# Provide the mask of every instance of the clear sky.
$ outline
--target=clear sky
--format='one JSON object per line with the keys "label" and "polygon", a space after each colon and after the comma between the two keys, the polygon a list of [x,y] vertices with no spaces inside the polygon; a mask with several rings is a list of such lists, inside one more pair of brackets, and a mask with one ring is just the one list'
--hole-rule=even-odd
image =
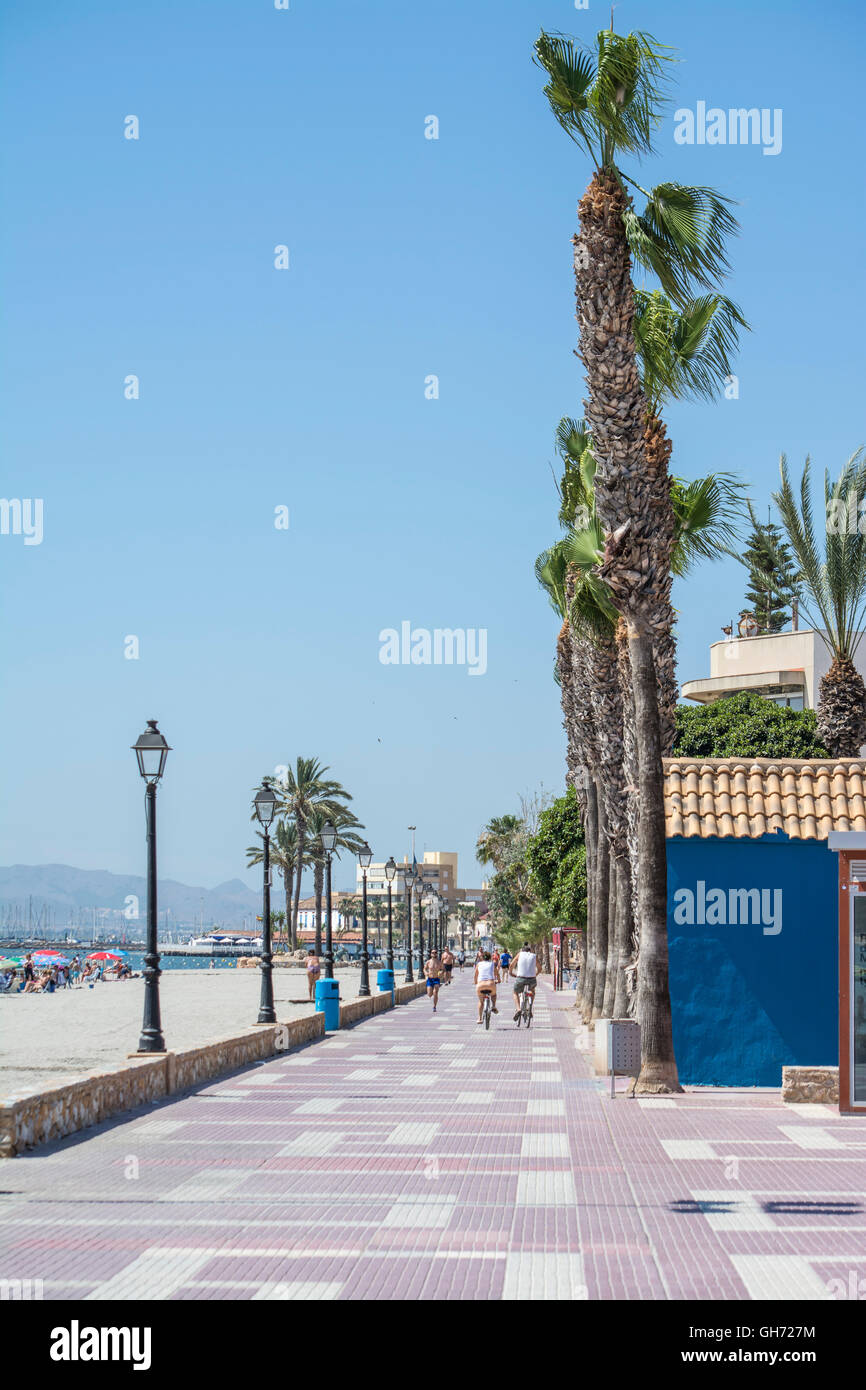
{"label": "clear sky", "polygon": [[[44,500],[43,543],[2,535],[3,791],[0,859],[144,872],[142,789],[129,746],[155,716],[173,747],[160,797],[160,872],[194,885],[244,877],[251,793],[261,776],[300,754],[320,756],[351,791],[377,859],[404,853],[413,822],[419,848],[458,849],[464,885],[481,881],[468,859],[483,821],[515,807],[520,792],[562,787],[564,742],[552,669],[558,623],[533,578],[533,558],[557,537],[552,437],[561,414],[582,414],[570,242],[589,165],[550,117],[530,51],[540,26],[591,39],[610,11],[556,0],[292,0],[286,12],[269,0],[5,1],[2,12],[3,495]],[[864,12],[861,2],[636,0],[616,7],[617,29],[645,28],[680,52],[674,99],[645,179],[712,184],[742,203],[729,290],[754,326],[739,358],[739,399],[668,410],[677,473],[737,470],[763,512],[777,479],[779,452],[835,470],[866,437],[863,412],[862,99]],[[742,605],[743,571],[732,561],[706,566],[677,591],[681,680],[708,674],[708,645]],[[677,145],[672,111],[698,105],[783,110],[782,152],[766,156],[759,145]],[[381,665],[379,632],[408,620],[414,627],[486,629],[487,668]],[[275,246],[289,246],[290,269],[274,269]],[[123,396],[129,374],[140,378],[139,400]],[[289,530],[274,528],[276,507],[289,508]],[[128,115],[139,119],[139,140],[123,137]],[[428,115],[439,118],[439,140],[424,138]],[[427,376],[439,377],[439,399],[425,399]],[[139,659],[124,657],[127,637],[138,637]]]}

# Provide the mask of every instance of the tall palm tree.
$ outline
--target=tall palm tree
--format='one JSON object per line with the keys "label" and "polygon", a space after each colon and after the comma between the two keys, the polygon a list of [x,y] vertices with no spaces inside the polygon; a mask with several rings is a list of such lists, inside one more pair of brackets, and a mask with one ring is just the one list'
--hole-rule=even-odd
{"label": "tall palm tree", "polygon": [[325,824],[330,820],[337,832],[333,852],[339,857],[340,848],[348,849],[355,854],[364,846],[364,840],[354,832],[364,828],[351,811],[337,804],[327,808],[320,805],[313,806],[307,822],[309,864],[313,867],[315,907],[315,949],[318,956],[322,951],[322,907],[324,892],[324,880],[327,857],[322,846],[321,837]]}
{"label": "tall palm tree", "polygon": [[801,480],[799,506],[795,497],[785,456],[780,460],[781,488],[773,497],[800,569],[804,595],[801,601],[812,625],[818,629],[832,659],[830,669],[821,679],[817,715],[817,735],[835,757],[857,757],[866,739],[866,687],[854,663],[866,604],[866,537],[860,531],[859,505],[866,494],[866,461],[862,447],[849,458],[835,482],[824,476],[823,558],[814,523],[811,497],[810,460],[807,456]]}
{"label": "tall palm tree", "polygon": [[279,798],[278,807],[281,815],[293,818],[297,831],[296,876],[292,914],[292,927],[293,941],[297,941],[297,924],[302,872],[308,839],[307,826],[314,809],[319,807],[333,816],[344,802],[353,799],[340,783],[325,776],[330,770],[317,759],[297,757],[295,768],[288,766],[284,780],[275,787]]}
{"label": "tall palm tree", "polygon": [[[636,1089],[646,1093],[680,1089],[673,1048],[668,971],[666,904],[666,853],[662,768],[664,734],[656,673],[658,635],[673,630],[670,596],[674,526],[668,470],[670,444],[661,421],[650,412],[639,374],[633,326],[632,257],[658,278],[665,293],[680,304],[693,298],[696,286],[714,291],[726,266],[725,237],[737,227],[727,201],[712,190],[668,183],[644,190],[621,169],[622,157],[650,155],[665,88],[670,52],[643,32],[620,36],[609,30],[597,34],[597,53],[584,50],[562,36],[539,35],[534,55],[549,77],[544,90],[557,121],[593,161],[594,173],[579,206],[581,229],[575,240],[575,273],[581,356],[587,375],[586,417],[592,433],[598,466],[595,482],[597,511],[606,535],[601,573],[626,624],[634,701],[639,795],[638,909],[643,929],[637,1008],[641,1025],[642,1065]],[[647,196],[644,212],[637,214],[626,184]]]}

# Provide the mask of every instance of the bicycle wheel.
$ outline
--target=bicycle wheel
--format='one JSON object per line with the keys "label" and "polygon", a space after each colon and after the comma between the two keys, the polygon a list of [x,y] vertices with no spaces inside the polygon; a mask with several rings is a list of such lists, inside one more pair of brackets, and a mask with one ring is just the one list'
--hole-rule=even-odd
{"label": "bicycle wheel", "polygon": [[485,1000],[484,1015],[484,1019],[485,1029],[489,1030],[492,1012],[492,1008],[489,995],[487,995]]}

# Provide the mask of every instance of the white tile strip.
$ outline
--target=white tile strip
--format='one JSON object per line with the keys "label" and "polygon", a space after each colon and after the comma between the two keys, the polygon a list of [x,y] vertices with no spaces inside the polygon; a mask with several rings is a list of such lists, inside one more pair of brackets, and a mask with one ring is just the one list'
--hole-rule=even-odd
{"label": "white tile strip", "polygon": [[345,1079],[353,1081],[358,1080],[369,1080],[374,1079],[382,1075],[382,1068],[377,1068],[369,1069],[359,1068],[347,1074]]}
{"label": "white tile strip", "polygon": [[219,1248],[184,1249],[169,1247],[155,1247],[144,1252],[116,1275],[100,1284],[85,1296],[85,1301],[146,1299],[164,1301],[193,1278],[195,1272],[221,1253]]}
{"label": "white tile strip", "polygon": [[661,1143],[668,1157],[675,1160],[716,1159],[717,1157],[712,1144],[708,1141],[695,1139],[661,1139]]}
{"label": "white tile strip", "polygon": [[406,1122],[397,1125],[385,1139],[384,1143],[402,1146],[428,1145],[441,1128],[439,1123]]}
{"label": "white tile strip", "polygon": [[778,1229],[770,1214],[762,1210],[755,1194],[741,1189],[729,1190],[692,1190],[694,1201],[707,1204],[711,1207],[721,1207],[725,1210],[705,1210],[704,1215],[711,1229],[718,1231],[737,1231],[746,1232]]}
{"label": "white tile strip", "polygon": [[410,1087],[425,1087],[434,1085],[437,1079],[437,1076],[424,1073],[412,1073],[403,1078],[402,1085]]}
{"label": "white tile strip", "polygon": [[505,1266],[505,1277],[502,1300],[582,1300],[587,1298],[588,1292],[583,1280],[582,1260],[579,1255],[566,1253],[518,1252],[507,1254]]}
{"label": "white tile strip", "polygon": [[824,1129],[816,1128],[802,1128],[798,1126],[779,1126],[779,1132],[790,1140],[800,1148],[812,1150],[819,1149],[843,1149],[847,1147],[835,1136]]}
{"label": "white tile strip", "polygon": [[339,1297],[344,1282],[302,1281],[271,1283],[263,1284],[253,1296],[251,1301],[332,1301]]}
{"label": "white tile strip", "polygon": [[783,1300],[807,1301],[824,1300],[828,1297],[825,1283],[803,1257],[790,1255],[734,1255],[728,1257],[747,1289],[750,1298],[754,1300]]}
{"label": "white tile strip", "polygon": [[655,1098],[638,1098],[638,1103],[641,1109],[650,1110],[671,1109],[675,1110],[677,1107],[675,1101],[671,1099]]}
{"label": "white tile strip", "polygon": [[565,1102],[561,1099],[545,1100],[529,1099],[527,1107],[527,1116],[542,1116],[547,1117],[565,1115]]}
{"label": "white tile strip", "polygon": [[220,1168],[203,1170],[197,1174],[189,1176],[177,1186],[162,1195],[161,1200],[175,1202],[207,1201],[224,1196],[252,1176],[252,1169],[240,1169]]}
{"label": "white tile strip", "polygon": [[521,1157],[528,1159],[551,1157],[569,1157],[568,1135],[564,1133],[529,1133],[523,1135],[521,1145]]}
{"label": "white tile strip", "polygon": [[135,1127],[131,1132],[133,1139],[145,1138],[149,1139],[165,1137],[185,1128],[189,1122],[185,1121],[154,1119]]}
{"label": "white tile strip", "polygon": [[456,1203],[456,1199],[431,1198],[423,1200],[419,1199],[399,1201],[390,1207],[381,1223],[383,1227],[412,1228],[437,1228],[446,1226],[452,1217]]}
{"label": "white tile strip", "polygon": [[294,1138],[278,1150],[276,1157],[313,1157],[327,1154],[342,1143],[347,1136],[344,1132],[329,1130],[309,1130]]}
{"label": "white tile strip", "polygon": [[331,1113],[339,1109],[344,1103],[342,1099],[336,1098],[320,1097],[305,1102],[294,1108],[293,1114],[322,1114]]}
{"label": "white tile strip", "polygon": [[518,1174],[516,1205],[533,1206],[556,1206],[576,1203],[576,1192],[571,1172],[562,1172],[529,1171]]}
{"label": "white tile strip", "polygon": [[455,1099],[455,1104],[482,1106],[488,1106],[494,1104],[494,1093],[490,1091],[466,1091],[458,1093]]}

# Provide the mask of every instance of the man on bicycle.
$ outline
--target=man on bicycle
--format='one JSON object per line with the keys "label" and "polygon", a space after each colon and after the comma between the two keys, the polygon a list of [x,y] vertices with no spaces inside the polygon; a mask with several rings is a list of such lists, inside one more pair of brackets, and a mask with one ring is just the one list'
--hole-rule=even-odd
{"label": "man on bicycle", "polygon": [[496,986],[500,979],[498,968],[494,965],[489,952],[483,952],[481,959],[476,962],[474,974],[474,980],[478,1002],[478,1016],[477,1023],[481,1024],[485,995],[491,995],[492,1013],[499,1013],[496,1004]]}
{"label": "man on bicycle", "polygon": [[534,999],[537,981],[537,958],[529,943],[525,942],[520,951],[511,963],[509,974],[515,978],[513,994],[515,1011],[513,1018],[515,1022],[519,1019],[521,1007],[521,995],[525,989],[530,992]]}

